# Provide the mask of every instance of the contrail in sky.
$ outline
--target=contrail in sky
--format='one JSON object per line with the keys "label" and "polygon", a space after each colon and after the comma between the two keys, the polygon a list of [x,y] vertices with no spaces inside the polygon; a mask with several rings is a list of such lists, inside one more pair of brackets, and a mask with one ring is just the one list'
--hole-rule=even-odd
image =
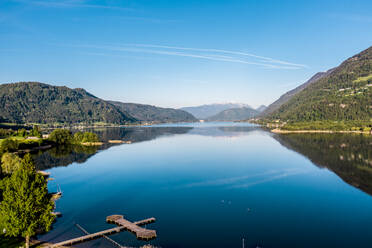
{"label": "contrail in sky", "polygon": [[[145,44],[124,44],[122,45],[72,45],[70,46],[90,49],[94,49],[119,52],[126,52],[148,54],[166,55],[171,56],[187,57],[215,61],[236,63],[260,66],[264,68],[279,69],[301,69],[308,68],[306,65],[288,62],[271,58],[244,52],[216,49],[195,48],[185,47],[169,46]],[[107,52],[106,56],[114,55]]]}

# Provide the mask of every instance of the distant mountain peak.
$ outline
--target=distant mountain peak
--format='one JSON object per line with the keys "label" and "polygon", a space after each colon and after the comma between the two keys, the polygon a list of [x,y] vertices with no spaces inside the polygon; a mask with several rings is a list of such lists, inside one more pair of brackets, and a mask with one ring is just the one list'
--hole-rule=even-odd
{"label": "distant mountain peak", "polygon": [[184,107],[180,109],[183,110],[195,116],[196,118],[201,119],[206,119],[219,113],[222,111],[229,109],[240,108],[251,108],[250,105],[242,103],[233,103],[229,102],[231,103],[218,103],[199,105],[200,106]]}
{"label": "distant mountain peak", "polygon": [[267,108],[268,107],[264,105],[260,105],[260,106],[256,108],[257,111],[261,113],[262,112],[266,110]]}

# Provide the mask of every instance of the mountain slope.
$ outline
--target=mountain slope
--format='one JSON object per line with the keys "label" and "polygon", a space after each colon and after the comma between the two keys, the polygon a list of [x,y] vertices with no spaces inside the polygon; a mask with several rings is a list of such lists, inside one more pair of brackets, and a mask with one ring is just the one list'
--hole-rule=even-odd
{"label": "mountain slope", "polygon": [[180,109],[186,111],[194,116],[199,119],[207,119],[207,118],[215,115],[222,111],[229,109],[235,108],[250,107],[249,105],[236,103],[228,103],[224,104],[213,104],[203,105],[191,107],[184,107]]}
{"label": "mountain slope", "polygon": [[292,90],[289,91],[284,94],[277,100],[271,104],[262,112],[261,116],[266,116],[270,114],[279,109],[282,105],[286,103],[294,96],[298,93],[305,89],[306,87],[324,77],[330,74],[334,69],[331,69],[325,72],[318,72],[307,81],[301,85]]}
{"label": "mountain slope", "polygon": [[108,101],[112,104],[116,106],[121,110],[129,114],[138,120],[142,121],[153,122],[193,122],[198,121],[194,116],[187,112],[182,110],[169,108],[162,108],[150,105],[139,104],[131,103],[125,103],[114,101]]}
{"label": "mountain slope", "polygon": [[270,114],[265,117],[269,119],[276,119],[296,121],[339,120],[365,120],[367,121],[372,119],[372,46],[362,52],[346,60],[339,66],[329,71],[314,82],[309,84],[303,89],[295,94],[286,102]]}
{"label": "mountain slope", "polygon": [[257,108],[255,109],[260,113],[261,113],[267,109],[268,107],[264,105],[261,105]]}
{"label": "mountain slope", "polygon": [[71,89],[67,87],[54,86],[36,82],[23,82],[19,83],[4,84],[0,85],[0,119],[2,122],[21,123],[91,123],[100,122],[116,124],[123,124],[136,121],[133,117],[126,113],[121,111],[116,107],[109,103],[90,94],[83,89]]}
{"label": "mountain slope", "polygon": [[258,115],[259,112],[257,110],[250,108],[245,107],[241,108],[234,108],[225,110],[215,115],[208,118],[207,117],[207,121],[233,121],[246,120],[254,117]]}

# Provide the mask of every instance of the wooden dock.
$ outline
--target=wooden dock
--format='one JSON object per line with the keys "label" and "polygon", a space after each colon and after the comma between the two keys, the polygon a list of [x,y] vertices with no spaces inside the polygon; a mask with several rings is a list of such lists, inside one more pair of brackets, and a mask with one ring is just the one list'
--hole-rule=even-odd
{"label": "wooden dock", "polygon": [[122,215],[111,215],[106,218],[107,222],[116,224],[123,227],[127,230],[135,234],[136,234],[137,239],[148,240],[150,240],[156,238],[156,231],[143,228],[136,224],[126,220],[124,218]]}
{"label": "wooden dock", "polygon": [[[103,235],[103,239],[104,238],[115,245],[116,246],[120,248],[128,248],[124,246],[123,246],[117,242],[108,237],[109,236]],[[79,224],[75,224],[75,226],[79,228],[81,230],[87,235],[91,234],[81,226]]]}
{"label": "wooden dock", "polygon": [[126,230],[136,234],[138,239],[148,240],[156,238],[156,233],[154,230],[150,230],[140,227],[140,226],[148,224],[155,222],[155,218],[151,218],[135,222],[131,222],[124,219],[122,215],[113,215],[107,217],[106,221],[120,225],[117,227],[113,228],[94,233],[68,240],[53,244],[48,246],[48,247],[52,248],[64,246],[71,246],[71,245],[91,240],[99,238]]}

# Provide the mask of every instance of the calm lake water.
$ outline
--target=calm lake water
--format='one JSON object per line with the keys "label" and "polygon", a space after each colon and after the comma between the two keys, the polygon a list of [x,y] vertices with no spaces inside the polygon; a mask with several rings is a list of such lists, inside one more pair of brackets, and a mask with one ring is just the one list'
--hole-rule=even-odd
{"label": "calm lake water", "polygon": [[[124,232],[109,236],[124,246],[138,247],[149,243],[158,247],[244,247],[255,247],[372,247],[372,140],[370,136],[354,135],[298,134],[276,135],[249,124],[237,123],[207,123],[203,124],[165,125],[149,127],[115,128],[97,130],[102,140],[117,139],[131,141],[131,144],[106,144],[99,149],[60,148],[49,151],[36,157],[39,168],[48,170],[54,179],[49,184],[50,191],[56,191],[59,186],[63,192],[63,196],[57,203],[57,210],[64,214],[54,225],[52,231],[39,238],[54,242],[84,235],[74,224],[78,223],[91,233],[115,226],[105,222],[106,215],[121,214],[132,221],[155,217],[157,222],[146,227],[157,230],[158,238],[148,242],[136,240],[133,234]],[[116,247],[103,238],[78,245],[75,247]]]}

